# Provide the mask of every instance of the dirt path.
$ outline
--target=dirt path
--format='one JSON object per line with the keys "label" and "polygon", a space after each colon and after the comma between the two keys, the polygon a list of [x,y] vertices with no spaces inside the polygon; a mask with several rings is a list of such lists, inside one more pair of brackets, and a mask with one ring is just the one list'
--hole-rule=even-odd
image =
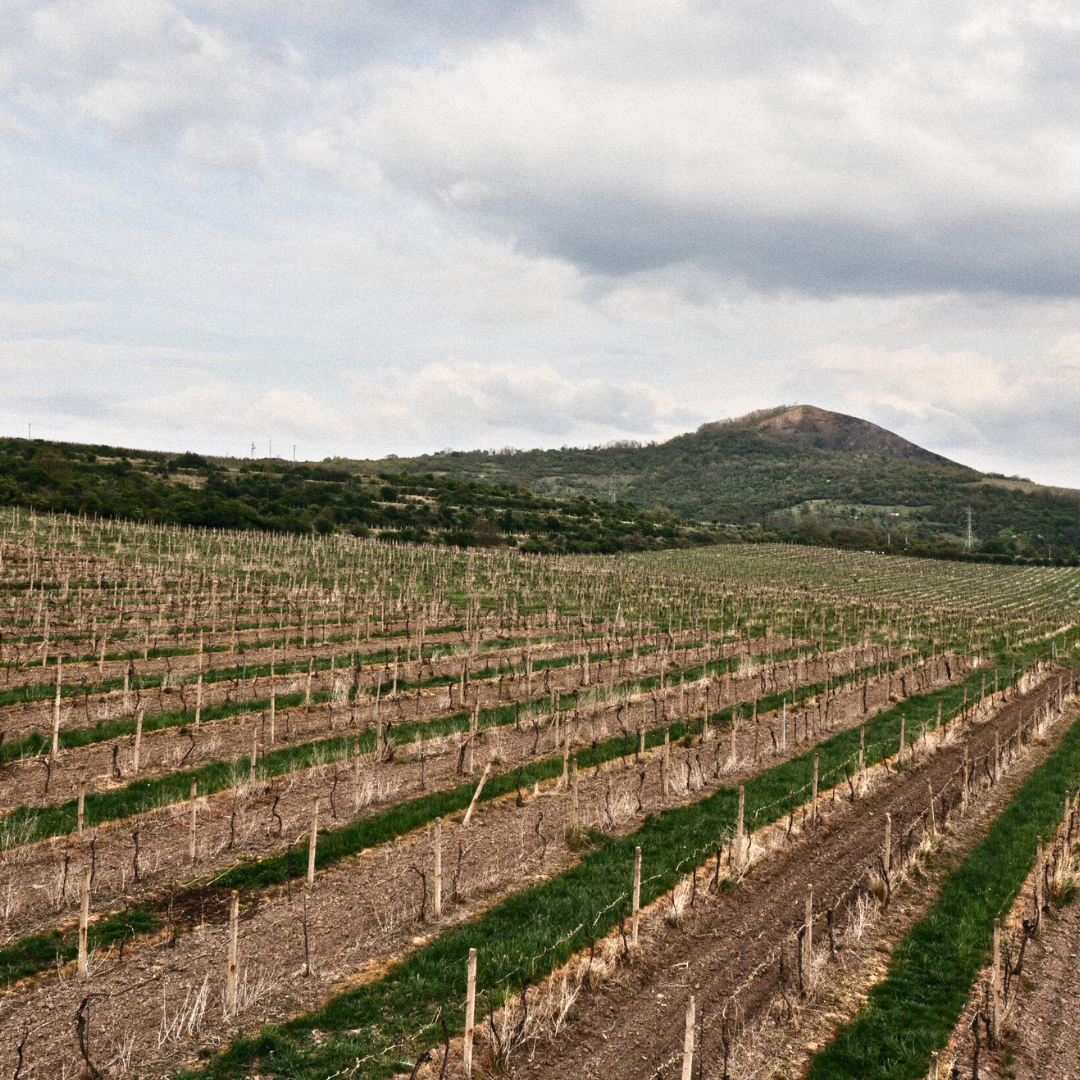
{"label": "dirt path", "polygon": [[[920,768],[902,772],[874,791],[834,825],[827,822],[784,858],[767,860],[737,888],[704,911],[690,935],[655,920],[656,936],[648,951],[653,963],[638,967],[638,978],[629,985],[607,987],[591,1000],[563,1037],[539,1047],[533,1060],[517,1065],[513,1075],[523,1078],[609,1078],[653,1080],[666,1063],[663,1075],[673,1075],[683,1036],[687,996],[695,994],[700,1015],[717,1015],[749,973],[766,964],[766,970],[738,997],[742,1014],[748,1020],[779,991],[778,972],[770,961],[779,940],[797,931],[803,920],[807,883],[813,883],[815,911],[842,907],[854,881],[880,848],[885,814],[891,814],[895,837],[926,809],[928,781],[937,792],[957,772],[965,752],[975,760],[992,751],[997,733],[1004,744],[1022,719],[1028,717],[1056,691],[1055,679],[1012,701],[950,745],[946,744]],[[719,1038],[716,1031],[705,1033],[706,1044]]]}
{"label": "dirt path", "polygon": [[1018,1080],[1080,1080],[1080,930],[1080,903],[1075,899],[1057,913],[1056,920],[1044,918],[1040,939],[1032,945],[1025,966],[1027,976],[1035,985],[1025,996],[1020,1013],[1009,1021],[1015,1032],[1008,1041],[1015,1057],[1010,1069]]}

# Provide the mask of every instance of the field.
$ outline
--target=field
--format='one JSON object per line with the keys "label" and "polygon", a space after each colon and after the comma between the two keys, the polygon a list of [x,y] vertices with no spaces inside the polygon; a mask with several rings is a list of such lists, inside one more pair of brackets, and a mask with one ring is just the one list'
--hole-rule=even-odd
{"label": "field", "polygon": [[[1061,882],[1077,837],[1071,816],[1052,842],[1080,769],[1075,705],[1080,569],[968,565],[768,544],[591,557],[392,544],[348,536],[203,531],[12,511],[0,512],[0,1076],[123,1076],[620,1077],[925,1076],[936,1051],[970,1074],[971,1046],[954,1032],[983,974],[996,917],[1006,917],[1034,867],[1040,829]],[[1000,1062],[1008,1040],[1002,1034],[981,1060]],[[990,899],[969,885],[988,876],[996,883]],[[476,949],[471,1021],[467,973]],[[942,992],[923,994],[930,969]]]}

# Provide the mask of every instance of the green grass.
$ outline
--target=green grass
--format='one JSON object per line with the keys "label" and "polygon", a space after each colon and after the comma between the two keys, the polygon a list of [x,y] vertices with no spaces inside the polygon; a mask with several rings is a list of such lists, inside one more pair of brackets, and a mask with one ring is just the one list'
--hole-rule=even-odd
{"label": "green grass", "polygon": [[[395,839],[435,819],[466,808],[475,790],[475,778],[451,789],[414,798],[336,829],[320,830],[316,853],[316,867],[324,868],[368,848]],[[898,741],[901,710],[907,713],[909,738],[936,717],[939,697],[947,715],[961,704],[963,683],[936,692],[907,699],[903,705],[875,716],[867,724],[867,760],[871,764],[894,751]],[[214,879],[211,885],[223,890],[233,888],[249,890],[267,887],[306,875],[308,843],[306,838],[283,854],[239,863]],[[752,782],[770,796],[756,803],[748,796],[747,810],[751,821],[759,825],[785,811],[791,794],[809,785],[812,752],[768,770]],[[44,935],[12,943],[0,956],[0,983],[44,970],[55,958],[53,936]],[[481,795],[481,802],[501,797],[518,789],[562,774],[562,755],[540,760],[491,776]],[[613,738],[573,753],[580,768],[585,769],[635,753],[635,733]],[[843,762],[852,760],[859,744],[857,732],[850,731],[833,737],[822,746],[822,782],[838,775]],[[676,722],[667,727],[673,742],[700,730],[701,720],[699,716],[688,723]],[[187,798],[190,773],[166,777],[178,798]],[[710,712],[710,722],[719,727],[730,722],[735,707]],[[658,726],[646,732],[646,747],[651,748],[663,743],[665,726]],[[101,947],[122,936],[120,928],[99,929]],[[206,768],[247,768],[247,758],[233,764],[224,763]],[[138,908],[156,927],[160,917],[148,908]],[[197,885],[174,896],[174,901],[201,887]],[[338,742],[345,751],[348,741],[342,738],[323,742]],[[278,752],[287,756],[305,748],[295,748]],[[808,693],[823,684],[800,688]],[[127,789],[103,794],[120,796]]]}
{"label": "green grass", "polygon": [[[247,780],[250,770],[249,754],[158,777],[149,777],[85,796],[85,823],[91,827],[188,799],[191,779],[196,779],[200,796],[221,792]],[[375,731],[367,730],[351,736],[330,737],[270,751],[258,759],[257,776],[266,779],[349,757],[356,743],[363,754],[375,750]],[[45,806],[18,806],[0,820],[4,833],[0,848],[7,848],[69,833],[77,827],[77,800]],[[400,746],[419,738],[426,740],[469,730],[469,711],[460,711],[430,720],[394,724],[391,737]],[[499,706],[481,710],[477,723],[480,730],[508,725],[548,711],[546,700]],[[124,719],[66,732],[69,744],[84,746],[129,734],[134,722]],[[269,698],[204,707],[203,716],[209,721],[269,709]],[[682,670],[691,681],[707,673],[716,677],[739,666],[733,657]],[[184,724],[187,719],[183,713],[166,712],[144,717],[143,733]],[[779,709],[785,696],[791,702],[792,694],[788,691],[758,698],[759,711]],[[647,692],[660,686],[659,674],[622,685],[631,692]],[[584,697],[604,691],[599,687],[561,695],[562,708],[574,708]],[[797,702],[822,692],[824,684],[819,682],[798,686],[793,696]],[[303,694],[279,695],[276,702],[283,709],[302,705]],[[710,714],[712,722],[720,724],[731,721],[731,707]],[[876,668],[868,667],[833,683],[856,681]],[[26,739],[40,741],[39,752],[44,752],[50,744],[36,733]],[[312,694],[312,702],[327,700],[328,694]],[[899,668],[901,661],[894,661],[891,668]]]}
{"label": "green grass", "polygon": [[[441,1007],[452,1031],[461,1030],[465,963],[470,947],[479,949],[478,984],[495,1000],[545,976],[586,943],[588,933],[597,938],[615,926],[629,889],[634,845],[642,847],[645,876],[642,885],[643,905],[668,891],[691,865],[703,863],[717,842],[732,835],[737,805],[737,790],[725,786],[704,799],[650,815],[631,836],[606,838],[566,872],[505,899],[466,925],[449,930],[392,968],[382,979],[334,997],[321,1008],[282,1024],[265,1026],[258,1034],[238,1036],[201,1074],[214,1080],[254,1076],[287,1076],[296,1080],[315,1080],[365,1062],[365,1077],[389,1077],[399,1070],[402,1058],[414,1058],[432,1039],[418,1035]],[[746,810],[757,828],[786,814],[794,794],[809,784],[814,753],[819,755],[823,777],[834,776],[853,761],[858,745],[858,730],[843,731],[790,760],[772,767],[746,782]],[[913,697],[867,722],[870,762],[897,751],[902,712],[911,738],[936,719],[938,699],[957,707],[962,700],[962,686]],[[323,1037],[316,1041],[310,1037],[317,1029]]]}
{"label": "green grass", "polygon": [[963,1010],[974,979],[989,958],[994,920],[1009,910],[1034,863],[1037,835],[1052,836],[1061,817],[1065,790],[1074,789],[1080,769],[1080,723],[1076,721],[1047,760],[1029,778],[995,821],[989,832],[962,864],[946,878],[939,898],[894,951],[886,978],[874,988],[860,1014],[811,1060],[807,1080],[918,1080],[926,1075],[931,1053],[942,1048]]}
{"label": "green grass", "polygon": [[[136,720],[130,716],[107,721],[100,721],[91,727],[60,730],[58,740],[59,749],[74,749],[135,734]],[[51,749],[51,734],[32,732],[22,737],[0,743],[0,764],[40,755]],[[269,697],[229,701],[201,706],[201,719],[207,722],[269,709]],[[193,706],[144,715],[143,732],[179,727],[193,722]],[[51,700],[55,692],[54,684],[42,683],[0,692],[0,707],[38,700]],[[112,678],[84,687],[78,684],[62,685],[62,697],[74,698],[85,693],[98,694],[122,689],[123,679]],[[458,683],[459,675],[446,673],[421,680],[398,679],[398,693],[404,693],[421,688],[436,688]],[[204,685],[241,680],[242,667],[208,669],[204,674]],[[533,666],[534,674],[578,664],[576,655],[535,660]],[[274,669],[277,677],[307,674],[308,660],[278,662]],[[164,674],[138,676],[130,682],[132,690],[151,689],[161,685]],[[496,678],[506,670],[497,665],[473,670],[469,677],[474,681]],[[283,709],[298,706],[304,699],[300,694],[277,694],[276,703]],[[394,658],[388,649],[381,653],[367,654],[368,667],[388,664]],[[249,681],[270,676],[268,664],[248,666],[246,676]],[[314,672],[331,671],[331,657],[315,658]],[[716,665],[716,673],[737,668],[737,661],[733,657]],[[311,699],[316,705],[330,700],[330,693],[312,691]],[[656,651],[654,646],[639,647],[639,655],[645,656]],[[592,653],[590,661],[608,660],[608,653]],[[344,675],[356,670],[348,666],[336,666],[334,670]],[[435,655],[427,654],[428,659],[440,659],[448,655],[436,647]],[[195,675],[183,675],[183,684],[190,686],[195,682]],[[680,643],[675,649],[690,649],[698,643]],[[357,700],[356,687],[349,687],[349,700]],[[350,661],[355,654],[346,654],[334,660]],[[616,658],[628,656],[631,650],[623,650]],[[389,694],[390,684],[383,682],[383,690]],[[789,655],[776,653],[777,660]]]}

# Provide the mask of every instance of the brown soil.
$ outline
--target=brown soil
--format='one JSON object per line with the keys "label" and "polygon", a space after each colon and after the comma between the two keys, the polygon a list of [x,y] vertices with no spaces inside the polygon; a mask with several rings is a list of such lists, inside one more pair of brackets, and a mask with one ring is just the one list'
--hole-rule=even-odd
{"label": "brown soil", "polygon": [[[304,975],[302,888],[276,889],[253,900],[242,921],[242,966],[248,966],[251,995],[242,1013],[225,1024],[220,1017],[224,951],[223,904],[220,892],[208,895],[205,907],[172,911],[181,933],[172,941],[128,950],[121,968],[116,952],[101,958],[92,982],[98,1067],[126,1049],[147,1070],[190,1062],[198,1046],[221,1040],[247,1021],[281,1018],[312,1006],[326,993],[366,971],[377,972],[387,960],[425,941],[428,928],[417,923],[421,892],[419,870],[427,873],[431,889],[431,852],[428,834],[419,832],[326,871],[308,900],[308,936],[316,974]],[[464,918],[543,874],[558,871],[576,858],[563,842],[569,814],[568,799],[556,784],[517,807],[514,797],[479,807],[468,830],[448,821],[444,838],[446,921]],[[25,984],[8,998],[0,1018],[0,1046],[14,1047],[27,1021],[36,1026],[26,1048],[27,1076],[52,1076],[79,1063],[73,1036],[76,1012],[87,987],[70,981],[70,964],[66,971]],[[630,761],[581,774],[582,823],[620,834],[637,827],[643,814],[662,806],[658,753],[652,753],[642,769]],[[213,1002],[202,1038],[158,1041],[163,1015],[172,1019],[188,994],[193,998],[206,979]],[[672,797],[704,797],[719,778],[696,767],[691,750],[673,749]],[[720,777],[727,783],[757,766],[748,729],[736,742],[740,760],[731,765],[725,744]],[[829,713],[834,723],[862,718],[861,688],[836,697]],[[460,876],[462,903],[451,902],[459,838],[466,844]],[[175,836],[161,845],[163,850],[182,849],[183,814]],[[0,1070],[8,1066],[4,1051],[0,1049]],[[874,694],[885,704],[885,685]],[[236,851],[228,853],[225,866],[235,862]],[[799,752],[792,738],[788,752]]]}
{"label": "brown soil", "polygon": [[[458,773],[464,737],[456,735],[425,742],[423,763],[415,746],[402,746],[392,765],[363,758],[358,799],[353,762],[343,761],[252,784],[242,768],[237,792],[225,791],[201,800],[198,809],[197,867],[191,868],[188,856],[189,803],[185,802],[87,830],[82,843],[72,836],[10,849],[0,856],[0,926],[6,941],[49,928],[78,909],[78,867],[94,838],[95,892],[97,910],[161,891],[166,881],[174,887],[230,866],[237,858],[275,854],[307,832],[313,795],[319,795],[323,826],[334,826],[423,792],[448,788],[470,779]],[[820,720],[818,704],[789,715],[788,755],[775,754],[766,728],[778,718],[763,715],[757,728],[746,722],[736,734],[734,763],[730,733],[714,739],[708,751],[700,747],[694,758],[676,750],[672,772],[676,792],[702,783],[707,773],[710,783],[728,781],[800,751],[810,741],[865,720],[862,685],[830,697],[828,726]],[[479,773],[485,760],[498,757],[500,769],[559,752],[550,718],[517,731],[512,725],[484,731],[473,768]],[[634,698],[621,710],[606,705],[585,713],[571,726],[575,745],[587,745],[629,731],[628,750],[634,750],[637,728],[663,722],[650,695]],[[899,678],[873,680],[866,687],[865,706],[870,713],[886,707]],[[912,685],[925,690],[948,681],[944,662],[938,661],[907,673]],[[251,742],[251,724],[219,725],[218,735],[230,733],[239,753]],[[745,694],[750,687],[742,680],[730,680],[725,696]],[[139,883],[134,882],[136,826],[139,830]],[[698,711],[698,698],[692,695],[685,704],[691,716]],[[642,795],[647,807],[655,794],[650,789]],[[964,666],[953,660],[951,670],[955,676]],[[677,714],[682,703],[668,701]]]}
{"label": "brown soil", "polygon": [[[59,752],[50,772],[41,756],[10,763],[0,772],[0,808],[68,801],[75,796],[80,772],[91,791],[132,779],[134,734],[119,739]],[[267,713],[258,711],[204,724],[169,728],[144,734],[140,750],[139,776],[154,776],[217,759],[235,757],[251,752],[252,719],[258,724],[261,748],[269,737]],[[290,743],[375,727],[375,698],[369,694],[356,702],[277,710],[275,741]],[[382,721],[394,723],[434,719],[461,705],[458,686],[394,695],[379,695]],[[615,664],[591,664],[592,685],[654,675],[671,664],[671,654],[654,654]],[[528,699],[529,685],[524,676],[470,682],[468,704],[486,706]],[[51,733],[52,704],[39,703],[0,710],[0,722],[12,739],[32,729]],[[122,692],[95,699],[95,708],[64,706],[61,729],[89,726],[98,721],[126,715]],[[533,675],[532,697],[579,689],[581,668],[571,666]],[[164,709],[194,708],[194,690],[189,684],[184,698],[168,689],[143,692],[140,703],[148,716]],[[312,678],[312,693],[347,690],[352,674],[342,669],[335,674],[322,672]],[[203,705],[240,699],[238,680],[204,685]],[[278,694],[304,692],[306,675],[274,676]],[[246,692],[249,698],[269,697],[269,678],[251,681]],[[812,678],[823,677],[826,669],[822,662],[802,662],[802,670],[821,672]],[[686,664],[700,663],[699,649],[675,655]],[[743,697],[752,691],[749,677],[729,679],[733,687],[744,686]],[[882,654],[882,650],[856,656],[859,667]],[[797,662],[777,666],[779,676],[800,668]],[[850,654],[833,654],[829,663],[848,662]],[[122,776],[114,777],[113,747],[117,747],[115,765]],[[460,671],[461,659],[452,661],[453,672]],[[553,649],[546,656],[565,654]]]}
{"label": "brown soil", "polygon": [[[1013,1054],[1012,1074],[1020,1080],[1080,1080],[1080,946],[1080,903],[1075,900],[1058,911],[1054,919],[1044,918],[1040,937],[1029,945],[1025,971],[1034,985],[1022,999],[1022,1007],[1009,1024],[1014,1029],[1009,1041]],[[1004,1072],[986,1071],[989,1076],[1005,1076]]]}
{"label": "brown soil", "polygon": [[[825,822],[786,859],[769,860],[717,903],[702,912],[690,935],[661,923],[649,951],[654,962],[638,967],[630,983],[601,990],[557,1041],[539,1047],[533,1060],[518,1065],[513,1074],[520,1077],[629,1078],[653,1080],[661,1069],[670,1074],[682,1045],[687,996],[695,994],[700,1015],[717,1016],[752,972],[763,969],[737,997],[742,1016],[749,1020],[779,992],[778,971],[773,959],[778,942],[795,933],[802,922],[807,883],[813,883],[815,911],[830,908],[842,910],[881,843],[884,814],[892,815],[894,836],[902,836],[906,824],[917,821],[926,808],[928,781],[937,793],[955,777],[965,752],[976,759],[992,751],[996,732],[1005,744],[1022,721],[1027,719],[1056,691],[1056,680],[1012,700],[952,745],[947,744],[921,768],[903,771],[861,801],[840,829]],[[713,1054],[719,1031],[706,1031],[706,1053]]]}

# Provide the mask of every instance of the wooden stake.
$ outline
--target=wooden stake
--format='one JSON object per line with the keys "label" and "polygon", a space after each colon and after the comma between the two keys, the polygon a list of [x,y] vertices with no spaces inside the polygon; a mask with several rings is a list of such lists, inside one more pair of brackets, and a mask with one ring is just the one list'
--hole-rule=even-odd
{"label": "wooden stake", "polygon": [[144,710],[140,708],[136,718],[136,725],[133,760],[133,774],[138,775],[140,763],[141,744]]}
{"label": "wooden stake", "polygon": [[815,752],[813,760],[811,821],[815,826],[818,822],[818,800],[819,778],[819,754]]}
{"label": "wooden stake", "polygon": [[681,1080],[692,1080],[695,1021],[695,1001],[694,996],[690,994],[686,1015]]}
{"label": "wooden stake", "polygon": [[91,865],[87,863],[83,868],[81,885],[79,933],[78,946],[78,975],[80,979],[88,979],[88,926],[90,895]]}
{"label": "wooden stake", "polygon": [[189,834],[189,861],[193,866],[196,861],[196,838],[197,816],[197,778],[192,777],[190,783],[190,790],[189,805],[190,811]]}
{"label": "wooden stake", "polygon": [[78,791],[77,816],[77,837],[81,840],[83,835],[84,825],[85,796],[86,784],[84,780],[80,775]]}
{"label": "wooden stake", "polygon": [[885,826],[883,850],[883,864],[885,872],[887,876],[891,873],[891,815],[886,812],[885,819]]}
{"label": "wooden stake", "polygon": [[906,716],[902,713],[901,718],[899,738],[898,761],[901,765],[904,761],[905,751],[905,738]]}
{"label": "wooden stake", "polygon": [[640,900],[642,853],[642,848],[638,845],[635,849],[633,875],[632,902],[632,944],[636,947],[638,943],[640,912]]}
{"label": "wooden stake", "polygon": [[319,801],[319,796],[314,796],[312,802],[313,808],[309,844],[309,850],[307,880],[308,888],[313,887],[315,875]]}
{"label": "wooden stake", "polygon": [[233,889],[231,893],[229,928],[228,963],[225,1001],[226,1012],[230,1017],[235,1013],[237,1001],[238,963],[238,913],[239,907],[238,890]]}
{"label": "wooden stake", "polygon": [[670,728],[665,728],[665,735],[661,760],[661,779],[662,795],[665,803],[669,797],[670,779],[669,775],[670,739]]}
{"label": "wooden stake", "polygon": [[55,692],[51,756],[54,761],[57,757],[58,751],[59,734],[61,710],[62,670],[62,657],[58,654],[57,658]]}
{"label": "wooden stake", "polygon": [[272,747],[276,743],[276,689],[274,679],[274,656],[272,651],[270,661],[270,696],[269,719],[269,742]]}
{"label": "wooden stake", "polygon": [[196,699],[195,717],[194,722],[196,726],[200,726],[201,720],[202,697],[203,681],[203,671],[200,669],[197,676]]}
{"label": "wooden stake", "polygon": [[442,912],[442,880],[443,876],[442,865],[442,817],[437,817],[435,821],[434,852],[434,892],[433,903],[434,919],[440,920]]}
{"label": "wooden stake", "polygon": [[745,787],[741,784],[738,789],[738,805],[735,842],[735,869],[737,873],[741,872],[743,864],[744,842]]}
{"label": "wooden stake", "polygon": [[256,776],[256,770],[258,743],[258,730],[256,725],[252,733],[252,743],[250,759],[249,782],[254,783]]}
{"label": "wooden stake", "polygon": [[478,718],[480,702],[479,703],[479,695],[470,714],[469,726],[468,759],[467,769],[470,776],[475,774],[475,749],[478,736]]}
{"label": "wooden stake", "polygon": [[359,810],[360,804],[361,776],[361,758],[359,748],[359,739],[354,740],[353,761],[354,785],[354,813]]}
{"label": "wooden stake", "polygon": [[1044,901],[1043,893],[1044,865],[1044,843],[1043,838],[1040,834],[1037,838],[1037,845],[1034,878],[1034,894],[1036,927],[1041,926],[1041,918]]}
{"label": "wooden stake", "polygon": [[465,1026],[463,1044],[463,1064],[466,1077],[471,1078],[472,1074],[473,1039],[475,1015],[477,952],[476,948],[470,948],[467,965],[467,990],[465,1016]]}
{"label": "wooden stake", "polygon": [[991,986],[992,994],[992,1026],[994,1041],[996,1045],[1000,1036],[1002,1005],[1002,983],[1000,938],[1001,932],[1001,918],[996,918],[994,922],[993,943],[992,976]]}
{"label": "wooden stake", "polygon": [[473,810],[487,780],[491,767],[490,759],[484,770],[473,796],[462,823],[463,827],[469,824]]}
{"label": "wooden stake", "polygon": [[933,790],[932,785],[929,781],[927,783],[928,791],[929,823],[931,837],[936,836],[936,822]]}
{"label": "wooden stake", "polygon": [[813,897],[813,890],[812,885],[808,883],[805,904],[804,931],[802,945],[802,965],[804,985],[808,987],[813,953],[812,949]]}
{"label": "wooden stake", "polygon": [[578,763],[576,757],[572,763],[571,772],[571,822],[570,826],[571,830],[577,830],[579,827],[579,784]]}

